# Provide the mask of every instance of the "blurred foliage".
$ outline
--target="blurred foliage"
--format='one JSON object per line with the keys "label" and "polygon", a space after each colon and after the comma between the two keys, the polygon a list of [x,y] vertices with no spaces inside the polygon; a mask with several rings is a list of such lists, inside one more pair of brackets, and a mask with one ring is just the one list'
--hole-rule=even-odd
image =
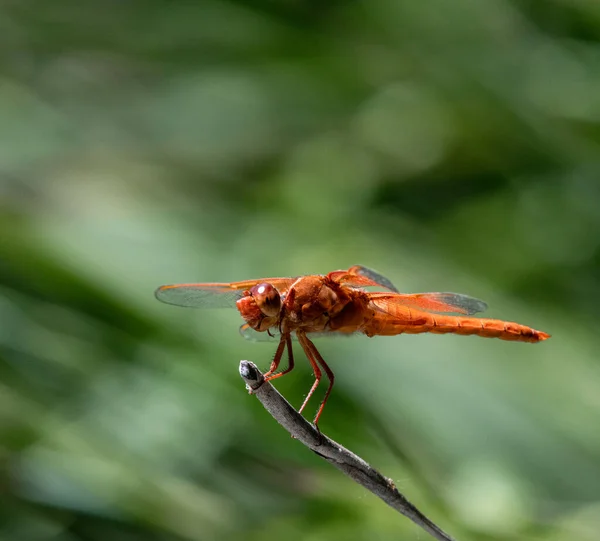
{"label": "blurred foliage", "polygon": [[[597,540],[600,524],[600,378],[598,321],[600,296],[600,6],[596,0],[317,1],[143,1],[5,0],[0,6],[0,534],[2,540],[116,541],[242,539],[424,539],[426,535],[289,438],[245,391],[237,373],[238,360],[248,358],[268,367],[274,345],[245,343],[238,335],[236,311],[202,312],[163,306],[152,298],[156,285],[184,281],[229,281],[254,277],[326,272],[358,263],[377,268],[404,291],[457,290],[489,301],[491,316],[518,321],[554,334],[552,340],[536,346],[446,335],[319,341],[320,350],[336,372],[336,386],[322,421],[323,430],[388,474],[415,504],[460,540]],[[308,363],[302,363],[277,384],[296,406],[312,383]]]}

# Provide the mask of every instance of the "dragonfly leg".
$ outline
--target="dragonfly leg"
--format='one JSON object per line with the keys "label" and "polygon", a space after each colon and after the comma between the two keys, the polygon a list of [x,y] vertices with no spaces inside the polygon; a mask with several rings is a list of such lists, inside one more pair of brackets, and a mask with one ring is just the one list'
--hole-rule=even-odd
{"label": "dragonfly leg", "polygon": [[313,369],[315,380],[302,405],[298,411],[302,413],[310,398],[316,389],[321,379],[322,375],[319,365],[315,361],[311,352],[307,345],[308,340],[305,335],[297,332],[297,336],[299,341],[302,346]]}
{"label": "dragonfly leg", "polygon": [[269,370],[264,376],[265,380],[268,381],[273,373],[277,370],[281,361],[282,356],[286,345],[285,337],[282,333],[279,343]]}
{"label": "dragonfly leg", "polygon": [[314,345],[304,334],[297,336],[300,342],[314,371],[316,380],[299,411],[301,413],[320,381],[322,373],[319,366],[323,368],[329,380],[329,385],[315,417],[313,422],[318,430],[318,422],[333,386],[334,380],[334,374],[322,357]]}
{"label": "dragonfly leg", "polygon": [[[277,350],[269,371],[265,375],[265,381],[276,379],[290,372],[294,367],[294,361],[291,336],[288,332],[287,334],[281,336],[280,343]],[[287,346],[288,352],[288,367],[284,370],[278,373],[274,373],[277,369],[281,360],[285,346]]]}
{"label": "dragonfly leg", "polygon": [[307,347],[309,348],[315,362],[319,364],[325,372],[329,380],[329,384],[319,408],[313,422],[318,429],[318,422],[333,387],[335,378],[333,372],[322,357],[313,342],[306,337],[304,337]]}

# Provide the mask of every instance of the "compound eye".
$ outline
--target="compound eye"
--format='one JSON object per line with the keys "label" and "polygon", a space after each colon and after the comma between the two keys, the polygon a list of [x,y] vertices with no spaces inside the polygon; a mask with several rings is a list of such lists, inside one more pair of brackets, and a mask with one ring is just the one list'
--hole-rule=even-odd
{"label": "compound eye", "polygon": [[273,317],[278,315],[281,307],[281,298],[279,293],[275,287],[268,283],[263,283],[253,286],[250,290],[251,296],[255,299],[256,303],[260,309],[266,316]]}

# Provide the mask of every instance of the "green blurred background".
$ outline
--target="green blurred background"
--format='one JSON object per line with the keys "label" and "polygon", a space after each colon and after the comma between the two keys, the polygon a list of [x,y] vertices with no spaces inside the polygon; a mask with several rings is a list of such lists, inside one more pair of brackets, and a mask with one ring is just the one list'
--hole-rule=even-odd
{"label": "green blurred background", "polygon": [[[315,1],[147,1],[3,0],[0,9],[0,539],[10,541],[325,540],[428,539],[427,535],[290,438],[245,390],[237,371],[240,358],[268,367],[275,345],[246,342],[238,335],[239,315],[233,310],[208,312],[181,309],[157,303],[152,292],[159,284],[329,272],[359,263],[376,269],[405,291],[459,291],[488,301],[489,316],[515,321],[552,333],[552,339],[539,345],[434,335],[322,340],[316,343],[338,377],[320,428],[379,468],[428,515],[460,540],[600,540],[600,371],[598,325],[600,290],[600,4],[597,0]],[[308,364],[298,350],[298,368],[276,385],[297,407],[313,381]]]}

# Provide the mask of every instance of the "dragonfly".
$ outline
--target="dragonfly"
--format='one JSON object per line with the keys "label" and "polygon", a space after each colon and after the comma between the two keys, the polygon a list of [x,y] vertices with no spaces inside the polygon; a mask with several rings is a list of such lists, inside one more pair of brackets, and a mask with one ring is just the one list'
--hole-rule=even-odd
{"label": "dragonfly", "polygon": [[[369,337],[424,333],[469,335],[513,341],[535,343],[548,339],[550,335],[519,323],[471,316],[488,309],[485,302],[463,294],[440,292],[408,294],[399,292],[389,279],[364,266],[355,265],[346,270],[337,270],[324,275],[308,275],[293,277],[264,278],[226,283],[195,283],[164,285],[156,290],[155,295],[158,300],[168,304],[185,307],[212,308],[232,307],[237,309],[245,322],[240,329],[241,334],[247,339],[258,339],[262,336],[279,341],[271,366],[264,377],[267,382],[290,373],[294,367],[292,336],[298,340],[312,368],[315,380],[298,412],[302,413],[325,373],[329,383],[313,422],[316,428],[333,387],[334,373],[319,352],[311,339],[317,336],[363,334]],[[288,362],[286,369],[278,370],[286,349]]]}

